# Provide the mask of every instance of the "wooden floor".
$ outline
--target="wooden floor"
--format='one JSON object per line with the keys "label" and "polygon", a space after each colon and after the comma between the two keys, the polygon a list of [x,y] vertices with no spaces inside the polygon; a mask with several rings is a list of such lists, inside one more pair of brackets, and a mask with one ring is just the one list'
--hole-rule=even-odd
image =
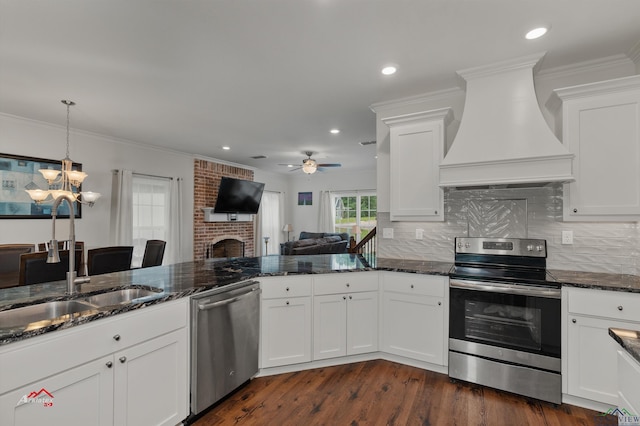
{"label": "wooden floor", "polygon": [[612,416],[603,417],[597,412],[565,404],[558,406],[475,385],[459,382],[452,383],[446,375],[436,373],[387,361],[378,360],[265,377],[256,378],[195,421],[194,426],[227,425],[360,425],[552,425],[617,425],[617,418]]}

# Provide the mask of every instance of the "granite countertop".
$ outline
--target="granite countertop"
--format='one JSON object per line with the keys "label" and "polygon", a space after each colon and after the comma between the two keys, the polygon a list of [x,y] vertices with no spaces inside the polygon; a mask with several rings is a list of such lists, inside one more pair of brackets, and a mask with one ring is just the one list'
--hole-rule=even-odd
{"label": "granite countertop", "polygon": [[[238,282],[264,276],[284,276],[292,274],[319,274],[376,270],[448,276],[453,264],[444,262],[381,258],[373,256],[345,254],[286,256],[270,256],[221,260],[213,259],[92,276],[89,283],[78,285],[78,295],[65,295],[67,284],[63,281],[0,289],[0,311],[31,305],[48,301],[76,299],[121,288],[147,288],[162,291],[158,296],[135,303],[93,311],[27,331],[0,326],[0,345],[24,339],[51,331],[71,327],[95,320],[170,300],[186,297],[199,292],[220,288]],[[555,280],[567,286],[640,293],[640,276],[553,270],[548,272]]]}
{"label": "granite countertop", "polygon": [[640,331],[622,329],[614,328],[609,328],[608,332],[610,336],[620,344],[634,359],[640,363]]}

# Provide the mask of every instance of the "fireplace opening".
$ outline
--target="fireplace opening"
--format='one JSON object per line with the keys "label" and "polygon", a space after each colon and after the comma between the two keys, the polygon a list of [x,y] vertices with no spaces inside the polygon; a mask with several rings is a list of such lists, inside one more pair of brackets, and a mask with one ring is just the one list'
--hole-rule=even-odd
{"label": "fireplace opening", "polygon": [[207,244],[205,251],[205,259],[214,258],[220,258],[245,257],[245,243],[239,239],[231,238],[226,238],[213,243]]}

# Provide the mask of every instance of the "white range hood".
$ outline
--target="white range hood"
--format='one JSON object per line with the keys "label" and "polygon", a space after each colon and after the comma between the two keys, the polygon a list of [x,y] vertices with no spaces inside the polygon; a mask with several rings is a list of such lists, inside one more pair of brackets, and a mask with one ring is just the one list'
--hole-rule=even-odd
{"label": "white range hood", "polygon": [[573,156],[555,136],[548,126],[539,108],[533,81],[534,69],[546,53],[540,53],[492,65],[459,71],[459,75],[466,80],[466,99],[460,127],[451,147],[440,165],[440,186],[447,187],[536,184],[573,181],[572,170]]}

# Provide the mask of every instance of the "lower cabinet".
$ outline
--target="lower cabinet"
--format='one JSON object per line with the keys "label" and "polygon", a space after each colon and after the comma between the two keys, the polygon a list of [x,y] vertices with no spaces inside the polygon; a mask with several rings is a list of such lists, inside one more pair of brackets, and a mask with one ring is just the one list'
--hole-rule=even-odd
{"label": "lower cabinet", "polygon": [[443,366],[447,365],[446,358],[448,345],[446,343],[448,332],[446,313],[447,277],[404,273],[382,273],[382,322],[381,339],[382,351],[392,354],[398,355]]}
{"label": "lower cabinet", "polygon": [[636,415],[640,415],[640,362],[633,358],[622,349],[618,349],[618,373],[619,393],[620,401],[619,406],[626,409],[632,414]]}
{"label": "lower cabinet", "polygon": [[[40,424],[66,426],[72,424],[101,425],[176,425],[189,415],[189,376],[187,310],[188,298],[97,321],[63,331],[51,333],[7,346],[0,354],[0,363],[16,372],[3,371],[3,382],[0,394],[0,424],[30,426]],[[16,386],[21,376],[25,377],[22,384]]]}
{"label": "lower cabinet", "polygon": [[260,278],[262,292],[261,309],[261,347],[260,368],[266,368],[307,362],[311,361],[311,335],[312,327],[311,278],[307,276],[296,276],[292,277],[272,277]]}

